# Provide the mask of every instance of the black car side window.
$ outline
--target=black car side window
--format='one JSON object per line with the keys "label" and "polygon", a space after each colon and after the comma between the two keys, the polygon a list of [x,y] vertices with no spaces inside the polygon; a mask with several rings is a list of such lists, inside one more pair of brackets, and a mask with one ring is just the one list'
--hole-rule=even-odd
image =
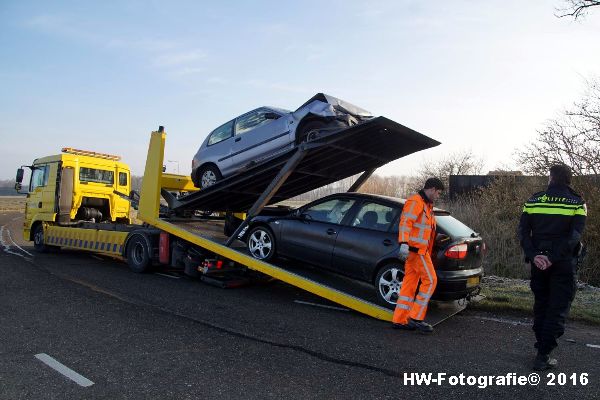
{"label": "black car side window", "polygon": [[398,212],[398,210],[389,206],[371,202],[365,202],[361,207],[352,224],[353,227],[365,228],[380,231],[388,231]]}
{"label": "black car side window", "polygon": [[326,222],[340,224],[345,215],[354,203],[354,200],[346,199],[334,199],[313,205],[303,211],[309,218],[315,221]]}

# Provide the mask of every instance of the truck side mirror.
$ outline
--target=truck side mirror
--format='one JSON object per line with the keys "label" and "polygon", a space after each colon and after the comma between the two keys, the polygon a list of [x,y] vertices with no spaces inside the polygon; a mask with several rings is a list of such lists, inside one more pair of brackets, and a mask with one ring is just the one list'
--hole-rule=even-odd
{"label": "truck side mirror", "polygon": [[23,168],[19,168],[17,171],[16,178],[16,183],[21,184],[23,180],[24,174],[24,170]]}

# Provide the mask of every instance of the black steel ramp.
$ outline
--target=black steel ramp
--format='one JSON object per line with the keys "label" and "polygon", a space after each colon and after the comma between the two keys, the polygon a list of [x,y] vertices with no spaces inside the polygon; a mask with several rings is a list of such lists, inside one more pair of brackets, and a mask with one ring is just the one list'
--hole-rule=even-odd
{"label": "black steel ramp", "polygon": [[[321,132],[308,142],[303,143],[273,158],[257,164],[206,189],[178,198],[166,196],[170,209],[177,212],[193,209],[198,210],[244,212],[250,209],[264,192],[274,192],[266,204],[273,204],[354,175],[377,168],[402,157],[440,144],[439,142],[384,117],[378,117],[364,123],[334,132]],[[289,169],[289,174],[276,189],[270,187],[284,169]],[[296,161],[294,166],[289,165],[292,158]]]}

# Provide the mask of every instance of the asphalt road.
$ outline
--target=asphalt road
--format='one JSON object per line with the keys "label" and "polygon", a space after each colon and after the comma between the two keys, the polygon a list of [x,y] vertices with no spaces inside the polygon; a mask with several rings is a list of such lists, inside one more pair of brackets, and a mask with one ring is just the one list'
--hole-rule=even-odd
{"label": "asphalt road", "polygon": [[[432,336],[393,330],[389,324],[349,311],[311,306],[296,301],[330,304],[319,298],[282,283],[223,290],[196,281],[153,274],[132,274],[124,263],[89,254],[67,251],[44,254],[35,254],[30,243],[21,240],[21,220],[18,213],[0,214],[0,399],[89,399],[332,398],[354,399],[373,398],[503,398],[507,397],[600,399],[600,349],[586,344],[600,345],[600,328],[570,323],[556,353],[560,363],[552,386],[547,385],[552,379],[543,373],[539,384],[498,386],[499,378],[492,378],[493,385],[482,388],[468,384],[482,376],[529,377],[533,353],[530,321],[511,316],[475,313],[468,310],[438,325]],[[70,379],[38,359],[42,353],[71,370]],[[419,384],[412,373],[445,375],[442,383]]]}

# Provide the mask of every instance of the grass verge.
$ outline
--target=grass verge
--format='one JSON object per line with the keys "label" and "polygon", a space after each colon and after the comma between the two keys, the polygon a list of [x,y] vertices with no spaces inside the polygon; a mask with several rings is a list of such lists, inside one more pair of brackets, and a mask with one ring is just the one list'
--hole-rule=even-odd
{"label": "grass verge", "polygon": [[[534,299],[528,281],[499,278],[496,278],[492,281],[486,281],[482,282],[482,295],[487,296],[483,300],[477,303],[472,303],[469,307],[469,309],[494,312],[501,311],[507,311],[532,315],[533,303]],[[586,322],[595,325],[600,325],[600,289],[584,286],[583,289],[578,290],[570,311],[569,319],[573,320]]]}

